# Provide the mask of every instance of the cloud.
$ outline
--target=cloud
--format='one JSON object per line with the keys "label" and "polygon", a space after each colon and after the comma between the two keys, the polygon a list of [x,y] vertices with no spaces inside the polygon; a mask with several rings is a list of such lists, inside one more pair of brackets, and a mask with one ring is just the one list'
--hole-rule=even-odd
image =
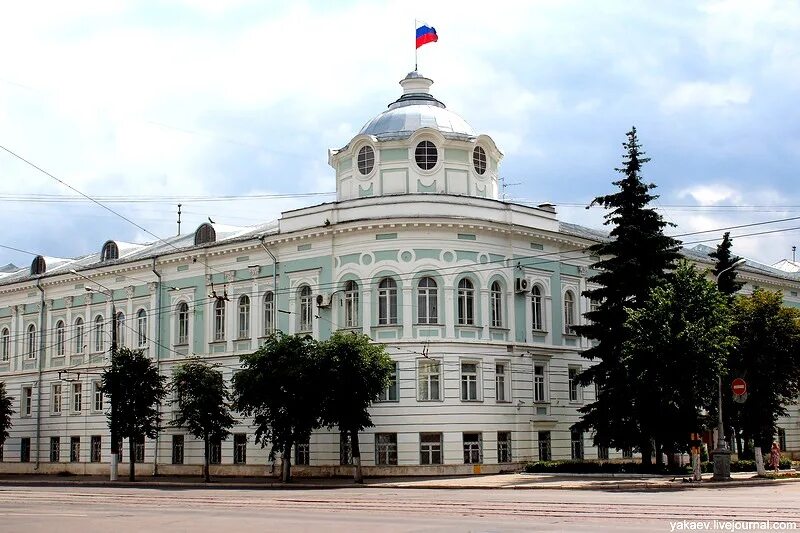
{"label": "cloud", "polygon": [[726,83],[688,82],[679,84],[662,100],[662,106],[669,111],[675,111],[688,108],[718,108],[746,104],[750,101],[752,94],[752,89],[748,86],[738,82],[731,81]]}

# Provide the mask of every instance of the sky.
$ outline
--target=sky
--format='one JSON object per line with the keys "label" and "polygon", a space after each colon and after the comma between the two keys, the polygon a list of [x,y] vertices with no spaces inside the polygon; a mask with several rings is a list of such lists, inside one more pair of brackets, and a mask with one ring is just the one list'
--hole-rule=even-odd
{"label": "sky", "polygon": [[[769,264],[791,257],[799,238],[800,195],[796,173],[800,163],[800,3],[780,1],[503,1],[269,2],[252,0],[7,2],[0,16],[0,146],[28,160],[30,165],[0,149],[0,245],[47,256],[75,257],[98,251],[107,239],[144,243],[177,233],[177,203],[182,203],[182,233],[191,232],[209,217],[222,224],[249,225],[276,219],[281,211],[333,200],[334,173],[327,163],[327,150],[343,147],[367,122],[401,94],[397,82],[413,69],[415,18],[436,27],[440,40],[419,49],[419,72],[435,80],[431,92],[480,132],[491,135],[505,155],[500,171],[507,200],[555,204],[560,220],[602,229],[603,209],[585,209],[594,196],[613,192],[626,132],[634,125],[651,162],[644,167],[643,178],[657,185],[655,202],[674,235],[707,231],[682,238],[687,245],[717,243],[725,227],[772,222],[733,230],[735,253]],[[0,264],[30,265],[32,255],[0,247]],[[108,206],[135,224],[83,199],[33,165]]]}

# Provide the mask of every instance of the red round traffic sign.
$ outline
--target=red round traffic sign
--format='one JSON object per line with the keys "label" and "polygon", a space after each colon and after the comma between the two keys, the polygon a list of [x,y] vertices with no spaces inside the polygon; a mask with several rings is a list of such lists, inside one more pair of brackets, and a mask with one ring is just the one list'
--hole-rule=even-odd
{"label": "red round traffic sign", "polygon": [[738,396],[744,395],[747,391],[747,386],[745,380],[741,378],[735,378],[732,382],[731,387],[734,394]]}

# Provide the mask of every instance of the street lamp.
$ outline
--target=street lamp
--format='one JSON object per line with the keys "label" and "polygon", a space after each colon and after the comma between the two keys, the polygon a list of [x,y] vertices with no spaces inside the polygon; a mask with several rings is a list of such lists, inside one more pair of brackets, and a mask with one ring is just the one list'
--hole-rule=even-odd
{"label": "street lamp", "polygon": [[[110,430],[111,450],[110,481],[116,481],[118,477],[118,465],[119,457],[117,427],[118,424],[116,411],[117,409],[117,395],[116,393],[117,379],[112,379],[111,401],[111,426]],[[73,268],[69,272],[95,284],[105,290],[105,292],[101,292],[108,297],[111,303],[111,318],[112,329],[111,356],[112,364],[117,351],[117,317],[115,305],[113,297],[113,291],[104,285],[78,272]]]}
{"label": "street lamp", "polygon": [[[712,480],[717,481],[730,481],[730,456],[731,452],[725,440],[722,410],[722,386],[721,373],[718,376],[718,423],[716,448],[713,452],[714,456],[714,471]],[[718,286],[721,275],[730,270],[747,262],[744,258],[740,258],[735,262],[715,275],[715,282]]]}

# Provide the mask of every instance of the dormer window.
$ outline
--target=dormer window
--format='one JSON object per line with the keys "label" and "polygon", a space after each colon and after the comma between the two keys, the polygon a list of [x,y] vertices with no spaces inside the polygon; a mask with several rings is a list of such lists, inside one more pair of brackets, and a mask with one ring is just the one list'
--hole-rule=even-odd
{"label": "dormer window", "polygon": [[483,148],[477,145],[473,151],[473,165],[476,173],[480,175],[484,174],[486,170],[486,154]]}
{"label": "dormer window", "polygon": [[102,249],[101,256],[101,262],[109,261],[110,260],[115,260],[119,258],[119,252],[117,244],[113,241],[107,241],[104,245]]}
{"label": "dormer window", "polygon": [[375,157],[374,149],[370,146],[363,146],[359,151],[357,157],[357,165],[359,172],[363,175],[368,175],[374,169]]}
{"label": "dormer window", "polygon": [[38,255],[32,262],[30,271],[31,275],[40,275],[46,273],[46,263],[44,257]]}
{"label": "dormer window", "polygon": [[208,243],[212,243],[216,241],[216,233],[212,225],[208,223],[204,223],[195,231],[195,237],[194,241],[195,245],[205,244]]}
{"label": "dormer window", "polygon": [[437,148],[433,142],[426,140],[417,144],[415,151],[415,161],[420,168],[424,170],[431,170],[436,165],[438,158]]}

